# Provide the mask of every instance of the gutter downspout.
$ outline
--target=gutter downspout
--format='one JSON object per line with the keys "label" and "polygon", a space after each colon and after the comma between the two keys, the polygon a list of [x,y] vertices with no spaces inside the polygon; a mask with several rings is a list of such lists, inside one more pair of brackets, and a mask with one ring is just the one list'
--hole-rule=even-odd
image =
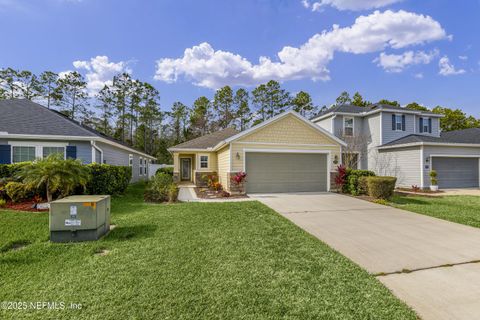
{"label": "gutter downspout", "polygon": [[96,151],[100,152],[100,164],[103,164],[103,150],[96,146],[96,142],[93,140],[91,140],[92,152],[92,163],[95,163],[96,161],[95,153],[94,150],[98,150]]}

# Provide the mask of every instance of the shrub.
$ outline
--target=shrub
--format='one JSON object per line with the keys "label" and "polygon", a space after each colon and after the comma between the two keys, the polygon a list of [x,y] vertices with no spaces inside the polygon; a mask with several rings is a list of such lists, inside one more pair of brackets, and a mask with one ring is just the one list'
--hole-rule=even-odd
{"label": "shrub", "polygon": [[171,204],[172,203],[176,202],[178,198],[179,190],[178,186],[174,183],[171,183],[168,189],[168,200]]}
{"label": "shrub", "polygon": [[169,201],[171,196],[175,196],[172,185],[177,186],[173,182],[173,177],[168,174],[164,173],[159,173],[161,174],[157,174],[149,181],[144,193],[144,197],[145,201],[152,202],[164,202]]}
{"label": "shrub", "polygon": [[92,178],[88,182],[86,186],[86,190],[88,194],[109,194],[107,195],[123,194],[129,185],[132,174],[132,168],[127,166],[116,166],[105,164],[99,164],[95,163],[87,165],[90,171]]}
{"label": "shrub", "polygon": [[372,176],[368,178],[368,189],[369,195],[377,199],[389,199],[393,194],[397,178],[396,177],[380,176]]}
{"label": "shrub", "polygon": [[15,179],[18,180],[18,175],[23,167],[26,165],[30,164],[30,162],[20,162],[22,163],[6,164],[0,164],[0,179],[5,178]]}
{"label": "shrub", "polygon": [[175,168],[171,167],[162,167],[164,168],[159,168],[156,172],[156,174],[165,173],[173,176],[173,169]]}
{"label": "shrub", "polygon": [[347,174],[347,167],[343,165],[339,165],[338,167],[337,165],[337,173],[335,177],[335,183],[339,189],[340,191],[344,192],[344,190],[347,180],[346,182]]}
{"label": "shrub", "polygon": [[346,172],[346,182],[347,180],[346,188],[345,192],[346,191],[353,195],[357,195],[362,193],[365,190],[361,190],[363,189],[359,187],[359,179],[362,177],[376,176],[375,175],[372,171],[364,170],[355,170],[347,169]]}
{"label": "shrub", "polygon": [[23,182],[29,190],[41,189],[45,190],[48,202],[52,202],[54,194],[60,194],[64,196],[72,194],[76,188],[80,187],[84,188],[90,179],[90,171],[78,160],[70,159],[64,160],[62,154],[52,154],[45,158],[36,160],[22,167],[19,173],[19,177],[23,179]]}
{"label": "shrub", "polygon": [[6,207],[6,200],[5,199],[1,199],[0,197],[0,208],[2,208]]}
{"label": "shrub", "polygon": [[10,199],[14,202],[20,202],[29,198],[33,197],[33,193],[31,188],[27,185],[23,183],[19,182],[12,182],[14,181],[7,183],[5,187],[6,193]]}
{"label": "shrub", "polygon": [[243,172],[237,172],[231,179],[232,182],[235,186],[236,184],[237,189],[240,193],[244,193],[244,184],[246,180],[247,175],[246,173],[242,171]]}
{"label": "shrub", "polygon": [[358,187],[357,187],[359,195],[360,194],[368,194],[368,177],[370,176],[362,176],[358,178]]}
{"label": "shrub", "polygon": [[438,173],[434,170],[432,170],[429,175],[430,175],[431,183],[431,185],[435,186],[438,185],[437,174]]}

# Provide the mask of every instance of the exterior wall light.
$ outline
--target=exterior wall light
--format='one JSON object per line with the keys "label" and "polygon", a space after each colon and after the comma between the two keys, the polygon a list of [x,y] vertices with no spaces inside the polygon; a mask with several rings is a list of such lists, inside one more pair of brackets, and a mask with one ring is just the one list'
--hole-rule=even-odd
{"label": "exterior wall light", "polygon": [[236,159],[239,160],[240,160],[240,155],[238,151],[236,154]]}
{"label": "exterior wall light", "polygon": [[338,164],[338,155],[335,155],[334,158],[333,162],[334,164]]}

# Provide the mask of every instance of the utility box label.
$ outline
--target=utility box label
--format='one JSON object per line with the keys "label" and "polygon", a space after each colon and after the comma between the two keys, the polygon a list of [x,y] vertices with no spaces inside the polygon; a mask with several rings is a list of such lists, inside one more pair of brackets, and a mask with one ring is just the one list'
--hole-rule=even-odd
{"label": "utility box label", "polygon": [[70,216],[72,217],[76,217],[77,215],[77,206],[72,206],[74,205],[70,206]]}
{"label": "utility box label", "polygon": [[81,226],[81,220],[75,219],[66,219],[65,222],[65,226]]}

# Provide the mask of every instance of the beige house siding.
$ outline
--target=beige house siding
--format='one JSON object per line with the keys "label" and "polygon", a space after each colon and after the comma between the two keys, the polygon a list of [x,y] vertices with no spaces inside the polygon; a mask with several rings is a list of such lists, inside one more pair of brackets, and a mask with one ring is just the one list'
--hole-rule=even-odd
{"label": "beige house siding", "polygon": [[[196,166],[193,170],[200,172],[216,172],[218,171],[217,160],[217,156],[216,152],[197,152],[199,153],[195,153],[196,162]],[[205,155],[208,156],[208,168],[201,168],[200,165],[200,157]]]}
{"label": "beige house siding", "polygon": [[179,153],[175,152],[173,154],[173,163],[174,167],[173,171],[178,173],[180,171],[179,168]]}
{"label": "beige house siding", "polygon": [[229,180],[228,174],[230,170],[230,147],[228,146],[218,151],[217,155],[218,163],[218,172],[219,182],[226,188],[228,185],[228,178]]}
{"label": "beige house siding", "polygon": [[336,142],[325,135],[319,134],[318,130],[310,126],[299,119],[292,115],[288,115],[288,116],[281,118],[274,122],[238,140],[238,142],[251,142],[274,143],[278,143],[295,144],[299,145],[304,144],[319,144],[338,145],[338,142]]}

